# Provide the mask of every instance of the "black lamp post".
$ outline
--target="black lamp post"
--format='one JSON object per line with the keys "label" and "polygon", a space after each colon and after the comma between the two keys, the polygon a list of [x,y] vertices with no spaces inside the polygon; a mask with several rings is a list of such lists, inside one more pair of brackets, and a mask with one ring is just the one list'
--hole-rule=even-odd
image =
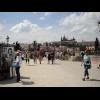
{"label": "black lamp post", "polygon": [[8,47],[9,39],[10,39],[9,36],[6,37],[7,45]]}

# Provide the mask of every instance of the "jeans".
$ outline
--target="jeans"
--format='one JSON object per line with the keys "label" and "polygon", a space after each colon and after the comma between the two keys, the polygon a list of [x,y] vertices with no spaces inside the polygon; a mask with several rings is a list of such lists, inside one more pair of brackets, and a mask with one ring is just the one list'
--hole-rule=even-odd
{"label": "jeans", "polygon": [[88,75],[87,76],[89,75],[88,70],[89,69],[87,65],[84,64],[84,76]]}
{"label": "jeans", "polygon": [[17,67],[16,70],[17,79],[16,80],[18,83],[20,80],[20,70],[19,72],[20,68],[21,67]]}

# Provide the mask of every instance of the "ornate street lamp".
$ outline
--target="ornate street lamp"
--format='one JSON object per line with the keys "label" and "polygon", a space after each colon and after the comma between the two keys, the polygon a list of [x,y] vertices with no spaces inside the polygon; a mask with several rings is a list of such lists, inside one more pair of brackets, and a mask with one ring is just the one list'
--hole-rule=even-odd
{"label": "ornate street lamp", "polygon": [[6,37],[7,45],[8,47],[9,39],[10,39],[9,36]]}

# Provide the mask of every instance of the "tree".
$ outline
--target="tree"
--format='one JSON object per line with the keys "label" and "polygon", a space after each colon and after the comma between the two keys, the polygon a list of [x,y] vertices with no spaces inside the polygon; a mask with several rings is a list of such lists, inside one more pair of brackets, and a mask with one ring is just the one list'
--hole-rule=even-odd
{"label": "tree", "polygon": [[80,51],[85,51],[86,49],[86,45],[80,45],[79,47]]}
{"label": "tree", "polygon": [[48,47],[48,43],[46,41],[46,47]]}
{"label": "tree", "polygon": [[38,52],[40,49],[41,44],[38,44],[37,49]]}
{"label": "tree", "polygon": [[33,41],[33,46],[36,46],[36,41]]}

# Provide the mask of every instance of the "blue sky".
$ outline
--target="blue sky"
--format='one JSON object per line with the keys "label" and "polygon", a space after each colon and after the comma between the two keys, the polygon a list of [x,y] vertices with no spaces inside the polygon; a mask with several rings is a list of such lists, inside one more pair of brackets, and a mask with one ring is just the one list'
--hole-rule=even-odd
{"label": "blue sky", "polygon": [[10,38],[10,43],[12,43],[18,41],[21,43],[31,43],[35,40],[37,40],[37,42],[44,42],[49,41],[47,42],[55,41],[59,41],[62,35],[63,37],[64,35],[70,39],[74,37],[78,41],[86,40],[84,41],[94,41],[97,36],[100,40],[100,35],[99,31],[100,27],[98,27],[97,23],[100,18],[100,13],[98,12],[61,12],[0,12],[0,42],[5,42],[7,41],[5,39],[8,34]]}

